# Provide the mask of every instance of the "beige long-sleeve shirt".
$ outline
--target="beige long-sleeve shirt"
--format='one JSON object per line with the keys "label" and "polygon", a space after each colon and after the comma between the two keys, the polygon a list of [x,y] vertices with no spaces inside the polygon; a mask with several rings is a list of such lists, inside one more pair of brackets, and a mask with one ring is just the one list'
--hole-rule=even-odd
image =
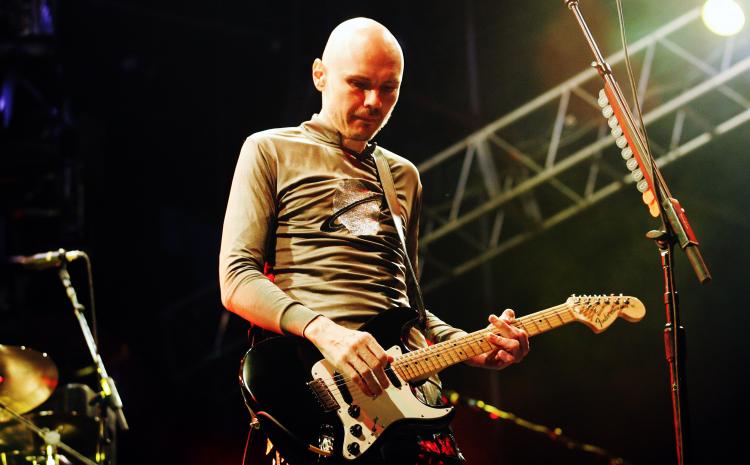
{"label": "beige long-sleeve shirt", "polygon": [[[383,310],[398,306],[407,306],[405,258],[384,198],[372,156],[358,157],[342,149],[340,134],[316,116],[297,127],[269,130],[251,135],[243,144],[234,174],[223,227],[219,267],[222,301],[226,307],[254,324],[275,332],[301,335],[306,325],[319,314],[347,327],[356,328]],[[418,170],[411,162],[382,148],[376,148],[384,154],[391,168],[405,226],[410,258],[415,267],[421,192]],[[440,341],[459,331],[428,312],[427,338]],[[273,282],[264,275],[264,265],[271,264],[275,278]]]}

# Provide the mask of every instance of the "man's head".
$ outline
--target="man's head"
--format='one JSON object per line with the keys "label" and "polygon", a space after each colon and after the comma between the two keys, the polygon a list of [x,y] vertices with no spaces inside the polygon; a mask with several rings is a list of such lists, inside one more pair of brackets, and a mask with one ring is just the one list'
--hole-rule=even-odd
{"label": "man's head", "polygon": [[385,125],[398,99],[403,71],[403,53],[395,37],[381,24],[368,18],[354,18],[341,23],[331,33],[321,59],[316,59],[313,65],[313,80],[316,87],[322,94],[322,104],[321,115],[343,136],[345,145],[357,151],[362,150],[367,142]]}

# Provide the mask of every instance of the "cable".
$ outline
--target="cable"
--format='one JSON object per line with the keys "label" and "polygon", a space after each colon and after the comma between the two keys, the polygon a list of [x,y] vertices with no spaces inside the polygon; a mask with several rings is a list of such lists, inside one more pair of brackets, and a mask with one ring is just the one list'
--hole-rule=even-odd
{"label": "cable", "polygon": [[[635,80],[630,60],[625,32],[623,8],[622,7],[622,0],[616,0],[616,2],[621,39],[623,47],[625,62],[633,100],[638,117],[640,128],[646,148],[650,167],[653,174],[654,192],[657,202],[660,207],[661,216],[665,229],[667,220],[664,216],[663,210],[661,207],[662,185],[657,177],[658,173],[654,158],[652,153],[649,139],[643,117],[641,107],[636,90],[637,86]],[[668,191],[663,193],[668,196]]]}
{"label": "cable", "polygon": [[97,326],[97,322],[95,305],[93,285],[93,279],[92,266],[91,261],[87,253],[83,252],[83,257],[86,263],[86,269],[87,269],[89,293],[90,308],[92,324],[92,331],[94,340],[97,347],[99,347],[99,342]]}
{"label": "cable", "polygon": [[242,465],[246,465],[247,456],[250,440],[251,435],[253,427],[254,426],[250,425],[249,426],[246,442],[243,453],[242,461]]}
{"label": "cable", "polygon": [[481,400],[476,399],[464,396],[453,390],[447,389],[444,394],[448,402],[454,406],[460,403],[472,409],[482,411],[492,420],[497,421],[509,421],[525,429],[541,434],[571,450],[578,450],[608,459],[609,464],[632,465],[622,457],[618,457],[601,447],[591,444],[581,442],[563,434],[561,427],[551,428],[541,424],[534,423],[509,412],[500,409]]}

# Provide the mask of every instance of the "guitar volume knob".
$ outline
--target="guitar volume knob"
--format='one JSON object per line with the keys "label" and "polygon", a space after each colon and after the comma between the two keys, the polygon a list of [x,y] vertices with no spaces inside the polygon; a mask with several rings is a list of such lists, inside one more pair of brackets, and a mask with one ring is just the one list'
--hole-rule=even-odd
{"label": "guitar volume knob", "polygon": [[357,437],[361,436],[363,430],[361,425],[359,424],[355,424],[350,427],[350,432],[353,436]]}
{"label": "guitar volume knob", "polygon": [[360,447],[358,443],[354,442],[347,445],[347,451],[353,455],[359,455],[360,451]]}
{"label": "guitar volume knob", "polygon": [[349,406],[348,410],[348,414],[353,418],[358,418],[360,414],[360,407],[354,404],[353,404]]}

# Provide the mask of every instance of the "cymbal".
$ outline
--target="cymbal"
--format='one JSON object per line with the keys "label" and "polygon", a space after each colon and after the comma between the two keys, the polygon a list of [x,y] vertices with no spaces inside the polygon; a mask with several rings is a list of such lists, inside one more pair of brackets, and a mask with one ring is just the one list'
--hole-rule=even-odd
{"label": "cymbal", "polygon": [[[0,400],[8,407],[20,414],[25,413],[37,407],[47,400],[55,389],[58,382],[58,370],[55,364],[46,353],[42,353],[23,346],[10,346],[0,344]],[[14,417],[9,413],[0,407],[0,421],[5,421]]]}
{"label": "cymbal", "polygon": [[[0,422],[0,453],[11,453],[13,452],[26,455],[33,452],[35,444],[35,436],[32,431],[19,421],[8,421],[6,422]],[[1,458],[0,463],[2,463]]]}

